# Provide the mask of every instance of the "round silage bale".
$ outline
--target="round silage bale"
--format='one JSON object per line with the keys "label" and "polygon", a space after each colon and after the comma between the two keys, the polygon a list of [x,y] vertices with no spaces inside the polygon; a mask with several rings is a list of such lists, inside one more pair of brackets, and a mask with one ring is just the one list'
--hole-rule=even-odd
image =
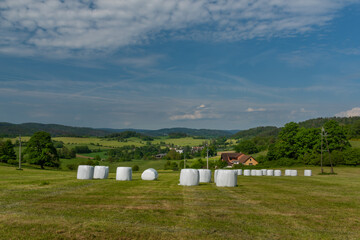
{"label": "round silage bale", "polygon": [[211,170],[207,169],[198,169],[199,173],[199,182],[202,183],[210,183],[211,181]]}
{"label": "round silage bale", "polygon": [[123,181],[131,181],[132,179],[132,168],[130,167],[117,167],[116,176],[116,180]]}
{"label": "round silage bale", "polygon": [[108,178],[109,168],[108,166],[95,166],[94,169],[94,174],[93,178],[96,179],[106,179]]}
{"label": "round silage bale", "polygon": [[293,170],[287,169],[285,171],[285,176],[291,176],[291,171]]}
{"label": "round silage bale", "polygon": [[274,176],[281,176],[282,175],[281,170],[274,170]]}
{"label": "round silage bale", "polygon": [[267,169],[261,169],[263,177],[264,176],[268,175],[267,174]]}
{"label": "round silage bale", "polygon": [[304,176],[312,176],[312,170],[304,170]]}
{"label": "round silage bale", "polygon": [[86,180],[93,179],[94,172],[94,168],[93,166],[85,165],[79,165],[78,168],[77,175],[77,179],[82,179]]}
{"label": "round silage bale", "polygon": [[291,170],[290,175],[291,176],[297,176],[298,174],[297,175],[297,170]]}
{"label": "round silage bale", "polygon": [[237,175],[240,176],[241,176],[243,171],[241,170],[243,169],[238,169],[237,171]]}
{"label": "round silage bale", "polygon": [[148,180],[150,181],[159,179],[158,178],[158,172],[154,169],[152,168],[148,168],[150,169],[147,169],[142,173],[141,178],[143,180]]}
{"label": "round silage bale", "polygon": [[263,174],[262,170],[256,170],[256,176],[262,176]]}
{"label": "round silage bale", "polygon": [[269,170],[271,169],[267,170],[266,175],[267,176],[274,176],[274,170]]}
{"label": "round silage bale", "polygon": [[219,170],[215,170],[214,173],[214,182],[216,183],[217,178],[217,174]]}
{"label": "round silage bale", "polygon": [[235,187],[237,184],[237,172],[229,170],[219,170],[219,171],[217,174],[217,179],[216,186],[221,187]]}
{"label": "round silage bale", "polygon": [[247,169],[245,169],[244,172],[244,176],[250,176],[251,175],[251,171]]}
{"label": "round silage bale", "polygon": [[182,169],[180,173],[180,184],[178,185],[188,186],[192,186],[199,185],[199,171],[196,169]]}
{"label": "round silage bale", "polygon": [[256,176],[256,170],[254,169],[253,168],[250,172],[251,176]]}

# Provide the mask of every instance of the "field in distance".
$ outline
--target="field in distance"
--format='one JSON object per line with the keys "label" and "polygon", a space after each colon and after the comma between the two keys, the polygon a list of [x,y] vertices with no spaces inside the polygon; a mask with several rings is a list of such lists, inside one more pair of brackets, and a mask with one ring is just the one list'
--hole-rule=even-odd
{"label": "field in distance", "polygon": [[[238,176],[238,186],[233,188],[219,188],[213,183],[190,187],[179,186],[179,172],[159,171],[159,181],[142,181],[139,173],[135,173],[131,182],[116,181],[114,172],[105,180],[76,180],[76,172],[28,169],[17,171],[11,167],[0,166],[0,212],[0,236],[4,239],[360,239],[360,168],[336,168],[337,176],[317,175],[310,177],[250,177]],[[319,168],[313,168],[313,174],[319,173]],[[304,168],[297,168],[301,176]]]}

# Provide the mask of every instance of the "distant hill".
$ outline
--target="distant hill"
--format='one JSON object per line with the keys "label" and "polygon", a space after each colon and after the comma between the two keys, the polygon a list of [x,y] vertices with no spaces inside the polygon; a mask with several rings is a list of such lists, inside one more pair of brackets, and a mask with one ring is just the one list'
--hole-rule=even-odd
{"label": "distant hill", "polygon": [[273,126],[261,126],[263,127],[258,127],[240,131],[233,135],[232,138],[238,139],[241,138],[250,138],[258,136],[264,136],[262,137],[273,136],[277,136],[281,129],[282,128],[280,128]]}
{"label": "distant hill", "polygon": [[206,137],[204,138],[215,137],[221,137],[225,136],[227,137],[232,135],[237,132],[239,131],[237,130],[222,130],[202,129],[180,128],[167,128],[156,130],[134,129],[118,129],[102,128],[99,130],[104,130],[109,132],[116,133],[128,131],[132,131],[153,137],[167,136],[171,134],[177,133],[181,133],[185,134],[189,136]]}
{"label": "distant hill", "polygon": [[351,125],[360,120],[360,117],[332,117],[328,118],[319,118],[307,120],[299,123],[300,127],[311,128],[319,128],[323,126],[326,122],[330,120],[334,120],[338,122],[342,125]]}
{"label": "distant hill", "polygon": [[166,136],[172,133],[183,133],[189,136],[195,136],[208,138],[209,137],[221,137],[225,136],[227,137],[232,135],[233,134],[231,131],[221,130],[201,129],[180,128],[163,128],[165,129],[153,130],[140,130],[136,131],[153,137],[162,136]]}
{"label": "distant hill", "polygon": [[[298,122],[300,127],[309,128],[321,128],[327,121],[332,120],[338,121],[340,125],[352,125],[356,122],[360,120],[360,117],[332,117],[328,118],[322,118],[310,119],[302,122]],[[264,127],[259,127],[253,128],[246,130],[242,130],[234,134],[234,135],[231,137],[236,139],[243,138],[250,138],[258,136],[274,136],[276,137],[281,130],[282,129],[274,126],[266,126]]]}
{"label": "distant hill", "polygon": [[0,137],[12,137],[20,135],[25,136],[30,136],[39,131],[45,131],[51,134],[53,137],[58,136],[72,136],[76,137],[91,136],[104,136],[110,133],[107,131],[97,129],[81,127],[73,127],[55,124],[47,124],[33,123],[13,124],[4,122],[0,122]]}
{"label": "distant hill", "polygon": [[91,136],[102,137],[110,135],[116,133],[120,133],[130,131],[136,132],[145,135],[152,137],[167,136],[171,133],[184,133],[189,136],[194,136],[208,138],[208,137],[231,136],[234,132],[223,130],[197,129],[183,128],[170,128],[155,130],[133,129],[114,129],[106,128],[98,129],[82,127],[74,127],[55,124],[27,123],[20,124],[16,124],[1,122],[0,125],[0,137],[14,137],[19,135],[26,136],[30,136],[39,131],[45,131],[50,133],[53,137],[60,136],[67,136],[80,137]]}
{"label": "distant hill", "polygon": [[[0,122],[0,137],[14,137],[19,135],[26,136],[30,136],[39,131],[45,131],[50,133],[53,137],[58,136],[68,136],[81,137],[90,136],[103,137],[115,133],[119,133],[129,131],[135,132],[152,137],[167,136],[171,134],[177,133],[178,135],[185,134],[188,136],[206,138],[227,137],[231,137],[236,139],[243,138],[251,138],[257,136],[277,136],[281,129],[274,126],[262,126],[240,131],[236,130],[225,130],[203,129],[179,128],[167,128],[156,130],[134,129],[121,129],[99,128],[99,129],[83,127],[74,127],[55,124],[27,123],[19,124],[15,124],[4,122]],[[342,125],[353,125],[355,122],[360,121],[360,117],[341,118],[337,117],[333,117],[329,118],[319,118],[307,120],[299,123],[300,127],[311,128],[318,128],[324,125],[324,123],[332,119],[337,121]]]}

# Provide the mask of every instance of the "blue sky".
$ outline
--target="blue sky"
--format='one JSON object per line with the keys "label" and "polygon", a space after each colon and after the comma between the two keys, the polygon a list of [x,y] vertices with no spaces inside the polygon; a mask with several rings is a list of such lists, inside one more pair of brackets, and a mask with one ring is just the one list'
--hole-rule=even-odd
{"label": "blue sky", "polygon": [[179,127],[225,129],[246,129],[252,127],[268,125],[280,126],[291,121],[300,121],[317,117],[344,116],[360,116],[360,1],[313,0],[309,1],[257,0],[226,1],[158,0],[111,1],[107,0],[73,0],[69,1],[3,0],[0,4],[0,121],[16,123],[30,122],[53,123],[75,126],[156,129],[168,127]]}

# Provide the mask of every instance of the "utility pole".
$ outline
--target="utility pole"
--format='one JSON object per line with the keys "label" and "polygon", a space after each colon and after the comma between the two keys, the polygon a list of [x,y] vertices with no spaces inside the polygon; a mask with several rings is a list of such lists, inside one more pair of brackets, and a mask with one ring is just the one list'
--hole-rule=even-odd
{"label": "utility pole", "polygon": [[206,144],[207,150],[207,169],[209,169],[209,160],[208,155],[209,151],[208,144]]}
{"label": "utility pole", "polygon": [[19,135],[19,166],[18,170],[22,170],[21,165],[21,135]]}
{"label": "utility pole", "polygon": [[331,167],[331,173],[334,174],[332,162],[329,148],[327,139],[327,135],[325,132],[325,138],[327,146],[327,150],[329,155],[329,159]]}
{"label": "utility pole", "polygon": [[323,173],[323,137],[325,137],[325,141],[327,146],[327,150],[329,157],[329,159],[331,167],[331,174],[334,174],[332,160],[331,161],[331,156],[328,143],[327,137],[328,135],[324,128],[322,126],[321,133],[321,173]]}
{"label": "utility pole", "polygon": [[186,165],[185,152],[185,148],[183,149],[184,161],[184,169],[186,169]]}

